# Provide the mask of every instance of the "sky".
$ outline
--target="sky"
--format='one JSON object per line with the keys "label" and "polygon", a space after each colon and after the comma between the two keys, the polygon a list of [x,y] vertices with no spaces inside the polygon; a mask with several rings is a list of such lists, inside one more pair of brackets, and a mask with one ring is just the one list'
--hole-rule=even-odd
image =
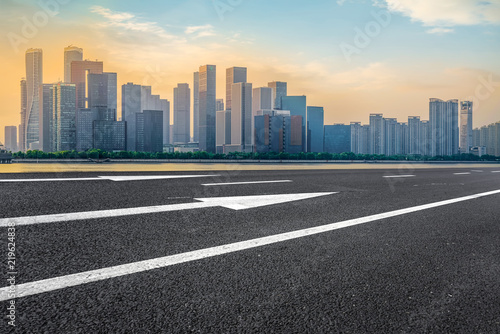
{"label": "sky", "polygon": [[314,0],[160,0],[0,0],[0,98],[0,142],[4,140],[4,126],[20,124],[20,79],[25,76],[25,51],[29,48],[43,48],[44,83],[56,82],[63,79],[63,49],[71,44],[84,49],[84,59],[103,60],[105,72],[118,72],[118,87],[128,82],[152,86],[152,92],[170,100],[172,109],[173,89],[179,82],[193,84],[193,74],[202,64],[217,65],[217,98],[225,98],[225,69],[234,66],[248,67],[248,81],[255,87],[267,86],[269,81],[287,81],[289,95],[306,95],[308,105],[325,107],[325,124],[359,122],[368,123],[369,113],[383,113],[385,117],[394,117],[404,123],[409,115],[428,119],[428,98],[472,100],[474,104],[474,128],[500,121],[500,0]]}

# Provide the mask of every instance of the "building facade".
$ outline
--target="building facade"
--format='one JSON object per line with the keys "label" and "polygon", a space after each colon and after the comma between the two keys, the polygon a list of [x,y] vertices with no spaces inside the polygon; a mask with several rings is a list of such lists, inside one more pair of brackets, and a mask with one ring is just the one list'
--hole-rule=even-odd
{"label": "building facade", "polygon": [[200,82],[199,91],[199,145],[200,151],[205,151],[211,153],[216,153],[216,73],[216,65],[205,65],[200,67],[199,72],[199,78]]}

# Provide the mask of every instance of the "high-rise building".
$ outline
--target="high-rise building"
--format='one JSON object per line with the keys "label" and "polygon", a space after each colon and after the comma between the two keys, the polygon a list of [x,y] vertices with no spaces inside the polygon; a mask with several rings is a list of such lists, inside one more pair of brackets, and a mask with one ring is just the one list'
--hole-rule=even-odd
{"label": "high-rise building", "polygon": [[40,130],[39,143],[39,149],[45,152],[51,152],[53,148],[52,125],[54,104],[53,103],[53,90],[54,84],[42,84],[39,88],[39,126]]}
{"label": "high-rise building", "polygon": [[473,128],[472,145],[474,147],[480,147],[480,138],[481,136],[480,129],[478,128],[474,129]]}
{"label": "high-rise building", "polygon": [[226,70],[226,109],[231,111],[232,107],[232,85],[235,83],[247,83],[247,68],[243,67],[232,67],[227,69]]}
{"label": "high-rise building", "polygon": [[383,114],[370,114],[370,127],[369,150],[369,154],[385,154],[384,139]]}
{"label": "high-rise building", "polygon": [[141,86],[131,83],[127,83],[126,85],[122,85],[122,121],[127,122],[126,129],[126,134],[127,138],[126,143],[127,151],[136,151],[136,114],[142,112],[141,105]]}
{"label": "high-rise building", "polygon": [[292,115],[289,117],[284,117],[285,126],[284,129],[285,134],[284,145],[284,152],[292,154],[296,154],[305,151],[303,150],[305,141],[304,138],[304,125],[303,117],[299,115]]}
{"label": "high-rise building", "polygon": [[351,129],[352,125],[336,124],[332,125],[324,125],[324,152],[333,153],[338,153],[351,152]]}
{"label": "high-rise building", "polygon": [[415,155],[423,155],[422,149],[421,126],[421,121],[419,116],[408,116],[408,154]]}
{"label": "high-rise building", "polygon": [[487,147],[488,146],[489,130],[488,126],[482,126],[480,129],[480,142],[479,146],[483,147]]}
{"label": "high-rise building", "polygon": [[93,120],[93,148],[99,149],[110,152],[111,151],[122,151],[126,149],[125,142],[126,144],[126,122],[119,121],[105,120]]}
{"label": "high-rise building", "polygon": [[431,155],[434,156],[454,155],[459,153],[459,138],[458,115],[458,100],[455,99],[446,101],[434,98],[431,98],[429,104],[429,119],[431,126]]}
{"label": "high-rise building", "polygon": [[56,151],[76,150],[76,111],[75,107],[76,101],[76,86],[73,84],[58,83],[53,85],[53,112],[52,125],[53,141]]}
{"label": "high-rise building", "polygon": [[[362,130],[361,132],[362,127],[360,122],[351,122],[350,125],[350,132],[351,136],[350,140],[351,144],[350,151],[356,154],[365,154],[368,152],[362,152],[361,148],[362,134]],[[336,152],[331,152],[334,153]]]}
{"label": "high-rise building", "polygon": [[82,61],[71,61],[71,80],[70,82],[76,86],[76,109],[84,108],[88,108],[87,101],[88,97],[86,92],[87,88],[87,75],[92,73],[97,74],[103,74],[103,61],[93,61],[86,60]]}
{"label": "high-rise building", "polygon": [[160,108],[163,112],[163,144],[166,145],[170,143],[170,101],[166,99],[160,99]]}
{"label": "high-rise building", "polygon": [[239,82],[232,85],[232,91],[231,95],[232,97],[231,120],[231,144],[233,147],[238,146],[241,148],[235,150],[243,152],[249,152],[253,151],[252,140],[253,136],[252,93],[252,84],[250,83]]}
{"label": "high-rise building", "polygon": [[27,86],[26,79],[23,78],[20,82],[20,90],[21,90],[20,94],[21,98],[20,105],[21,105],[20,112],[20,117],[21,121],[19,127],[19,150],[24,152],[25,150],[26,152],[26,138],[25,134],[26,128],[26,123],[27,115],[26,117],[27,105]]}
{"label": "high-rise building", "polygon": [[105,107],[109,109],[114,110],[115,116],[113,120],[116,120],[117,100],[117,73],[103,73],[99,74],[93,73],[88,73],[88,108],[101,107]]}
{"label": "high-rise building", "polygon": [[409,147],[408,124],[406,123],[399,123],[399,121],[396,125],[396,137],[395,135],[396,141],[395,154],[398,155],[407,155],[409,151]]}
{"label": "high-rise building", "polygon": [[17,127],[15,126],[5,126],[5,133],[4,131],[5,138],[4,145],[7,150],[9,151],[16,152],[17,150]]}
{"label": "high-rise building", "polygon": [[195,142],[199,142],[199,72],[194,72],[193,79],[193,141]]}
{"label": "high-rise building", "polygon": [[217,99],[216,102],[216,112],[225,110],[224,107],[224,100],[222,99]]}
{"label": "high-rise building", "polygon": [[163,152],[163,110],[145,110],[141,113],[136,113],[136,143],[137,151],[154,153],[157,152]]}
{"label": "high-rise building", "polygon": [[282,97],[287,96],[287,83],[285,82],[274,81],[268,83],[268,87],[272,89],[273,91],[273,95],[272,100],[273,98],[272,108],[275,109],[285,109],[287,108],[282,108],[282,104],[281,103]]}
{"label": "high-rise building", "polygon": [[226,116],[226,111],[224,110],[218,110],[220,111],[216,111],[216,149],[217,153],[223,153],[223,148],[226,143],[225,132],[226,134],[226,126],[225,122]]}
{"label": "high-rise building", "polygon": [[99,119],[98,114],[98,108],[81,108],[77,110],[76,119],[77,130],[76,131],[77,136],[76,143],[76,150],[80,152],[89,150],[94,148],[94,132],[93,128],[94,122]]}
{"label": "high-rise building", "polygon": [[73,46],[70,45],[64,49],[64,83],[70,83],[71,81],[71,63],[74,61],[83,61],[83,50],[84,49]]}
{"label": "high-rise building", "polygon": [[174,143],[189,143],[190,139],[190,89],[188,83],[179,83],[174,90],[174,110],[173,108],[174,116]]}
{"label": "high-rise building", "polygon": [[25,150],[32,149],[39,149],[39,138],[40,134],[39,123],[39,88],[43,81],[43,53],[41,49],[28,49],[25,56],[26,62],[26,94],[27,98],[26,102],[25,129]]}
{"label": "high-rise building", "polygon": [[383,138],[384,140],[383,145],[384,149],[383,154],[390,156],[396,154],[396,136],[397,118],[383,118],[383,131],[384,135]]}
{"label": "high-rise building", "polygon": [[199,137],[199,146],[200,150],[212,153],[215,153],[216,149],[216,89],[216,65],[205,65],[200,67],[199,72]]}
{"label": "high-rise building", "polygon": [[307,145],[308,147],[307,152],[320,153],[324,151],[324,111],[323,107],[307,106],[307,127],[308,131],[307,136]]}
{"label": "high-rise building", "polygon": [[420,126],[420,154],[428,156],[430,153],[431,131],[430,122],[427,120],[422,120]]}
{"label": "high-rise building", "polygon": [[[285,110],[289,110],[291,116],[300,116],[302,123],[302,133],[301,137],[302,143],[302,147],[301,151],[306,153],[307,145],[307,109],[306,96],[283,96],[281,99],[281,109]],[[294,122],[299,118],[294,118]],[[295,123],[292,124],[295,126]]]}
{"label": "high-rise building", "polygon": [[473,110],[473,101],[461,101],[460,104],[460,153],[469,153],[470,148],[473,146],[472,144],[473,114],[472,116]]}

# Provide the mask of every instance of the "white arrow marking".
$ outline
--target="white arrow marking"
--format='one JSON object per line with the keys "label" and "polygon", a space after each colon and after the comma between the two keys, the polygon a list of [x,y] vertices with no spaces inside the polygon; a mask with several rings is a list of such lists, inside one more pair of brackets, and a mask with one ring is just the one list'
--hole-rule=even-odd
{"label": "white arrow marking", "polygon": [[92,178],[53,178],[31,179],[4,179],[0,180],[0,182],[44,182],[67,181],[100,181],[104,180],[119,181],[127,181],[150,180],[168,179],[189,178],[214,177],[219,176],[215,174],[213,175],[158,175],[136,176],[100,176]]}
{"label": "white arrow marking", "polygon": [[[163,257],[94,270],[27,283],[16,285],[16,298],[24,297],[103,280],[170,266],[217,256],[300,238],[379,220],[460,202],[493,195],[500,194],[500,190],[497,190],[463,197],[426,204],[402,209],[320,226],[248,240]],[[10,300],[12,292],[9,287],[0,288],[0,301]]]}
{"label": "white arrow marking", "polygon": [[238,185],[257,184],[276,183],[286,183],[293,182],[290,180],[276,180],[272,181],[262,181],[242,182],[234,182],[222,183],[218,183],[202,184],[202,186],[217,186],[234,185]]}
{"label": "white arrow marking", "polygon": [[333,194],[335,192],[324,192],[322,193],[285,194],[273,195],[245,196],[230,197],[194,198],[200,202],[165,205],[129,208],[94,211],[67,213],[46,215],[6,218],[0,219],[0,227],[38,224],[92,219],[133,215],[195,209],[202,208],[216,207],[218,206],[236,210],[248,209],[306,199]]}

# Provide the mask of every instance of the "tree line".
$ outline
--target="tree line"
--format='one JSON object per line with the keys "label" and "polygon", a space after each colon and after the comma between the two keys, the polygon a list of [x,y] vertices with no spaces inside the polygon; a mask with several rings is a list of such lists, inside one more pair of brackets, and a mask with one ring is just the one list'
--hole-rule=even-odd
{"label": "tree line", "polygon": [[417,161],[500,161],[500,157],[489,155],[484,155],[480,157],[472,154],[459,154],[448,156],[401,155],[390,155],[390,156],[375,154],[356,154],[351,152],[339,153],[305,153],[291,154],[283,152],[279,153],[272,152],[264,153],[253,153],[235,152],[226,154],[210,153],[202,151],[194,152],[171,152],[173,153],[161,152],[156,153],[128,151],[112,152],[105,151],[98,149],[92,149],[87,151],[81,152],[75,151],[45,152],[37,150],[29,150],[26,152],[17,152],[13,153],[13,158],[18,159],[158,159],[211,160],[316,160],[353,160],[360,161],[381,160],[394,161],[398,160]]}

